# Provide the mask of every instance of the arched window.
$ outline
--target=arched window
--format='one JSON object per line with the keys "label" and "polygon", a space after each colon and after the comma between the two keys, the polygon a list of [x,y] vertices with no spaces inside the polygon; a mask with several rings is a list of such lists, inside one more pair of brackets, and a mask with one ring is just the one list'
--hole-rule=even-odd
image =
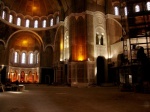
{"label": "arched window", "polygon": [[119,15],[119,9],[116,5],[114,8],[115,15]]}
{"label": "arched window", "polygon": [[46,25],[46,20],[43,20],[43,26],[45,29]]}
{"label": "arched window", "polygon": [[9,22],[12,23],[13,21],[13,16],[11,15],[9,15]]}
{"label": "arched window", "polygon": [[56,21],[57,25],[59,22],[59,16],[57,16]]}
{"label": "arched window", "polygon": [[150,11],[150,2],[147,2],[146,6],[147,4],[147,10]]}
{"label": "arched window", "polygon": [[124,7],[124,11],[126,17],[127,15],[127,7]]}
{"label": "arched window", "polygon": [[53,19],[54,18],[50,19],[50,26],[53,26]]}
{"label": "arched window", "polygon": [[14,52],[14,63],[18,63],[18,61],[19,57],[18,52]]}
{"label": "arched window", "polygon": [[33,64],[33,53],[30,53],[29,58],[29,64]]}
{"label": "arched window", "polygon": [[17,25],[20,26],[21,24],[21,18],[18,17],[17,20]]}
{"label": "arched window", "polygon": [[28,27],[29,27],[30,21],[31,20],[27,19],[26,22],[25,26]]}
{"label": "arched window", "polygon": [[21,62],[23,64],[27,63],[26,62],[26,53],[22,53]]}
{"label": "arched window", "polygon": [[5,19],[6,15],[6,12],[4,10],[2,13],[2,19]]}
{"label": "arched window", "polygon": [[135,5],[135,12],[140,12],[140,6],[139,5]]}
{"label": "arched window", "polygon": [[38,28],[38,20],[35,20],[34,23],[34,28]]}
{"label": "arched window", "polygon": [[36,62],[38,65],[39,61],[39,53],[37,53]]}
{"label": "arched window", "polygon": [[66,36],[64,40],[64,48],[69,48],[69,36]]}

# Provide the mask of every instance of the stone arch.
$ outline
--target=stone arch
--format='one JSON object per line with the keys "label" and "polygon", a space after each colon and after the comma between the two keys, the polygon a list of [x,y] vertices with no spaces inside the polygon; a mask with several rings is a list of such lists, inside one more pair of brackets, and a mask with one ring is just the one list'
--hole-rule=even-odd
{"label": "stone arch", "polygon": [[42,38],[36,33],[32,31],[26,30],[19,30],[15,32],[11,35],[10,36],[7,41],[5,45],[6,49],[8,46],[8,44],[11,38],[12,38],[17,34],[25,32],[28,32],[36,36],[33,37],[36,38],[40,44],[42,48],[42,50],[44,50],[44,46]]}
{"label": "stone arch", "polygon": [[32,24],[33,22],[33,28],[35,24],[36,19],[38,22],[38,26],[37,27],[38,29],[41,25],[41,23],[40,25],[41,21],[39,17],[38,16],[34,16],[36,17],[33,17]]}
{"label": "stone arch", "polygon": [[[13,25],[16,21],[16,14],[17,16],[16,12],[11,10],[9,14],[10,15],[12,15],[13,19],[12,17],[13,21],[12,19],[12,23]],[[8,17],[8,19],[9,19],[9,18]]]}
{"label": "stone arch", "polygon": [[[95,43],[98,44],[98,41],[97,43],[98,39],[100,43],[99,44],[100,45],[106,45],[107,43],[106,32],[104,28],[100,26],[99,26],[95,28],[95,35],[94,40],[95,38]],[[97,37],[98,36],[100,37]]]}

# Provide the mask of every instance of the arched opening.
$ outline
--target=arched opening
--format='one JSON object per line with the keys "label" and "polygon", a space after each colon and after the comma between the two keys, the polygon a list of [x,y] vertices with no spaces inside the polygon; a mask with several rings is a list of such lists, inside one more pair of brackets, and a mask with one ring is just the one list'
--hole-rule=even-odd
{"label": "arched opening", "polygon": [[40,71],[39,73],[40,63],[39,64],[40,60],[39,54],[41,53],[42,49],[42,42],[41,42],[39,37],[33,33],[31,32],[25,31],[21,31],[15,33],[10,37],[8,42],[6,45],[8,44],[7,48],[9,60],[8,61],[8,76],[7,74],[6,78],[10,79],[11,82],[14,82],[19,81],[19,83],[39,83],[39,77]]}
{"label": "arched opening", "polygon": [[54,83],[54,70],[51,68],[42,68],[41,73],[41,83],[51,85]]}
{"label": "arched opening", "polygon": [[97,85],[100,86],[105,82],[105,66],[106,62],[104,61],[106,61],[104,57],[102,56],[98,56],[97,61]]}

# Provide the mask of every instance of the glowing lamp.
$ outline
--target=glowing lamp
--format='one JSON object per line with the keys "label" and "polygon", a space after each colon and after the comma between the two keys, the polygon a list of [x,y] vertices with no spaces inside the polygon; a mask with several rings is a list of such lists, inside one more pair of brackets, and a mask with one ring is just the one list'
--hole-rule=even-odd
{"label": "glowing lamp", "polygon": [[83,61],[84,59],[83,55],[79,55],[78,57],[78,61]]}

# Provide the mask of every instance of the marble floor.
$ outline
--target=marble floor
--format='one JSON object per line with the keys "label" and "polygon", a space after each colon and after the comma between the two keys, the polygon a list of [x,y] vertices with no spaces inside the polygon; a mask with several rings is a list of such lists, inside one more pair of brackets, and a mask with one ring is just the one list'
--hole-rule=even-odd
{"label": "marble floor", "polygon": [[39,85],[27,84],[24,91],[8,91],[0,92],[0,112],[150,112],[150,94],[139,93],[131,92],[121,92],[118,87],[84,87],[78,88],[76,87],[58,86]]}

